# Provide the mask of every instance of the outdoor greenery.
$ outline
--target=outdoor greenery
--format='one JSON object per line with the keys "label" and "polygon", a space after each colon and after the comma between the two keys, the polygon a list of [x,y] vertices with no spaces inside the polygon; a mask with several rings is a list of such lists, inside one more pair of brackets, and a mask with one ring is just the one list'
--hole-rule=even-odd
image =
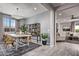
{"label": "outdoor greenery", "polygon": [[79,32],[79,29],[76,29],[76,32]]}

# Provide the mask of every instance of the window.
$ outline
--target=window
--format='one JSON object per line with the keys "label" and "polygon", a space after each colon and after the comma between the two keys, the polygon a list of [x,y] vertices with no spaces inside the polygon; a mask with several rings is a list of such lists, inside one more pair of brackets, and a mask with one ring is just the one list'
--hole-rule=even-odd
{"label": "window", "polygon": [[75,22],[75,31],[78,32],[79,32],[79,22]]}
{"label": "window", "polygon": [[10,23],[11,26],[9,27],[14,28],[15,28],[15,20],[12,19],[10,22],[11,24]]}
{"label": "window", "polygon": [[5,27],[9,27],[9,19],[5,18],[3,18],[3,26]]}
{"label": "window", "polygon": [[79,25],[75,25],[75,31],[78,32],[79,32]]}
{"label": "window", "polygon": [[4,30],[7,31],[11,31],[15,29],[15,20],[13,19],[9,16],[4,16],[3,21]]}

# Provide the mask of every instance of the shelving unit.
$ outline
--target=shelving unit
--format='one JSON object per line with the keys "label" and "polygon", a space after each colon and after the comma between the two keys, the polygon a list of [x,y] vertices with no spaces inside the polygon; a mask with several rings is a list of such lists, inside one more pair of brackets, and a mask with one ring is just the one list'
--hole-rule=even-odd
{"label": "shelving unit", "polygon": [[29,29],[28,29],[30,33],[34,36],[40,35],[40,23],[37,23],[33,24],[29,24]]}
{"label": "shelving unit", "polygon": [[37,37],[37,41],[38,43],[38,38],[40,38],[40,23],[33,23],[35,24],[30,24],[28,25],[28,29],[32,36],[33,36]]}

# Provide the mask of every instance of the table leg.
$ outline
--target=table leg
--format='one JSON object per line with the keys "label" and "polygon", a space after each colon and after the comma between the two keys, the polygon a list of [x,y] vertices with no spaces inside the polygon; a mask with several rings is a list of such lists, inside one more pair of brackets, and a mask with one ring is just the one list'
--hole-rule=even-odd
{"label": "table leg", "polygon": [[27,38],[27,44],[29,47],[29,35]]}
{"label": "table leg", "polygon": [[17,37],[16,41],[15,45],[16,43],[16,50],[18,50],[19,43],[18,45],[19,39]]}

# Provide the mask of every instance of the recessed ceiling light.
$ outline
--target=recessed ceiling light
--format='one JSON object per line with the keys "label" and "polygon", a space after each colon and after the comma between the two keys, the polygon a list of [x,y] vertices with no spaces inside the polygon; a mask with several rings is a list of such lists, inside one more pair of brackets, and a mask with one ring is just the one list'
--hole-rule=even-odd
{"label": "recessed ceiling light", "polygon": [[61,13],[58,15],[63,15]]}
{"label": "recessed ceiling light", "polygon": [[37,10],[36,6],[34,9],[35,10]]}

